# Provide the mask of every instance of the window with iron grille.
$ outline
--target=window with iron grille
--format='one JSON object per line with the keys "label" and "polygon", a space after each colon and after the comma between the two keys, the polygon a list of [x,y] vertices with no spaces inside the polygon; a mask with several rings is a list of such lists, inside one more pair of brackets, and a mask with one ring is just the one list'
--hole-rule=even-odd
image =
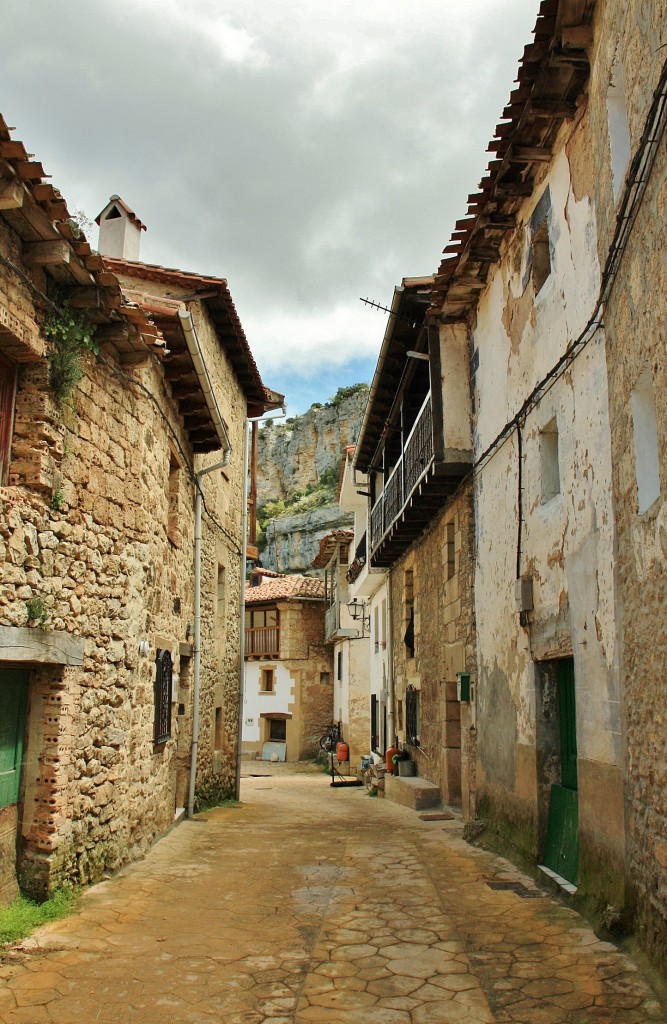
{"label": "window with iron grille", "polygon": [[419,691],[412,686],[408,686],[406,690],[406,696],[405,701],[406,709],[406,739],[407,743],[413,746],[419,746]]}
{"label": "window with iron grille", "polygon": [[154,737],[155,744],[165,743],[171,737],[171,711],[172,689],[172,659],[169,651],[158,649],[156,657],[155,702]]}

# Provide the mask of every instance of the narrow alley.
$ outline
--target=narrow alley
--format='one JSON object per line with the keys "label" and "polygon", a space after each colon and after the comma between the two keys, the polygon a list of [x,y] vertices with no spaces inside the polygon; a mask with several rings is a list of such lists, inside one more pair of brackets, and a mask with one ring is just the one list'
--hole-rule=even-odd
{"label": "narrow alley", "polygon": [[459,820],[427,819],[385,800],[371,800],[363,789],[330,790],[327,777],[316,773],[288,774],[285,770],[243,780],[242,805],[212,810],[176,828],[143,859],[87,892],[76,915],[46,927],[0,963],[0,1024],[92,1024],[98,1022],[161,1024],[471,1024],[636,1024],[665,1020],[664,1012],[636,964],[612,945],[598,940],[582,918],[539,890],[507,862],[465,844]]}

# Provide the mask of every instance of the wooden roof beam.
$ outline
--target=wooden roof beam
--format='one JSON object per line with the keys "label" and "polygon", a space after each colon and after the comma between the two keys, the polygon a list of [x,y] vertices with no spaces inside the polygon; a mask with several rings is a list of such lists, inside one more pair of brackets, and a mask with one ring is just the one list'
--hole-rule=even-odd
{"label": "wooden roof beam", "polygon": [[31,266],[58,265],[69,264],[72,253],[69,244],[63,239],[52,240],[53,241],[29,242],[23,244],[23,254],[26,263]]}
{"label": "wooden roof beam", "polygon": [[508,154],[510,162],[531,163],[535,162],[542,163],[548,163],[552,158],[552,153],[550,148],[546,147],[514,146]]}
{"label": "wooden roof beam", "polygon": [[7,210],[18,209],[22,207],[25,194],[25,189],[16,178],[9,180],[0,180],[0,210]]}

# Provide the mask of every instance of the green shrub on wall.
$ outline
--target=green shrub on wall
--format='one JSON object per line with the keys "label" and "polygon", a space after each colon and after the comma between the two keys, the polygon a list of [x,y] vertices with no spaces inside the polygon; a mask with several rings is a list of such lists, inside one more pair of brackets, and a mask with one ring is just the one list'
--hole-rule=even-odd
{"label": "green shrub on wall", "polygon": [[99,349],[94,339],[96,326],[85,311],[74,310],[64,301],[53,308],[44,321],[43,330],[49,344],[49,385],[60,409],[66,404],[73,394],[83,375],[83,358],[88,351],[97,356]]}

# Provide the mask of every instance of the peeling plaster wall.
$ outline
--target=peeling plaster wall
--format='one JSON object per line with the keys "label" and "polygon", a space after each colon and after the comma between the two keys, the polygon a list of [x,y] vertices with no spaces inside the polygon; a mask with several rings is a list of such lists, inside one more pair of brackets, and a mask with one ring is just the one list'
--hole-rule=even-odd
{"label": "peeling plaster wall", "polygon": [[[664,971],[667,961],[667,732],[665,710],[667,704],[665,608],[667,604],[667,369],[665,354],[667,343],[667,152],[664,135],[605,314],[609,382],[613,481],[618,553],[617,584],[620,676],[622,683],[626,747],[627,879],[635,909],[639,938]],[[592,163],[597,170],[599,246],[603,257],[613,232],[617,208],[612,191],[610,149],[606,104],[608,84],[615,55],[622,62],[631,153],[637,151],[652,99],[667,53],[667,3],[663,0],[647,0],[641,4],[600,4],[598,11],[595,62],[591,79],[591,119],[595,126]],[[655,399],[660,496],[645,512],[639,514],[631,394],[643,373],[648,373]]]}
{"label": "peeling plaster wall", "polygon": [[[513,594],[517,567],[519,477],[518,444],[516,430],[476,475],[477,534],[476,607],[479,667],[478,788],[488,814],[515,825],[516,844],[532,860],[539,856],[535,662],[573,655],[575,664],[579,769],[582,889],[589,883],[586,841],[594,832],[618,876],[623,864],[622,753],[614,591],[614,537],[611,498],[611,464],[604,336],[600,332],[527,416],[523,430],[521,574],[533,579],[534,606],[527,629],[520,625]],[[480,300],[472,333],[473,350],[477,348],[475,450],[479,457],[580,332],[595,309],[600,280],[594,204],[587,194],[576,195],[570,168],[591,148],[586,115],[562,131],[554,158],[519,216],[519,225]],[[541,217],[546,208],[549,228],[551,273],[536,296],[531,272],[529,243],[531,218]],[[545,492],[544,429],[557,422],[559,492],[550,497]]]}

